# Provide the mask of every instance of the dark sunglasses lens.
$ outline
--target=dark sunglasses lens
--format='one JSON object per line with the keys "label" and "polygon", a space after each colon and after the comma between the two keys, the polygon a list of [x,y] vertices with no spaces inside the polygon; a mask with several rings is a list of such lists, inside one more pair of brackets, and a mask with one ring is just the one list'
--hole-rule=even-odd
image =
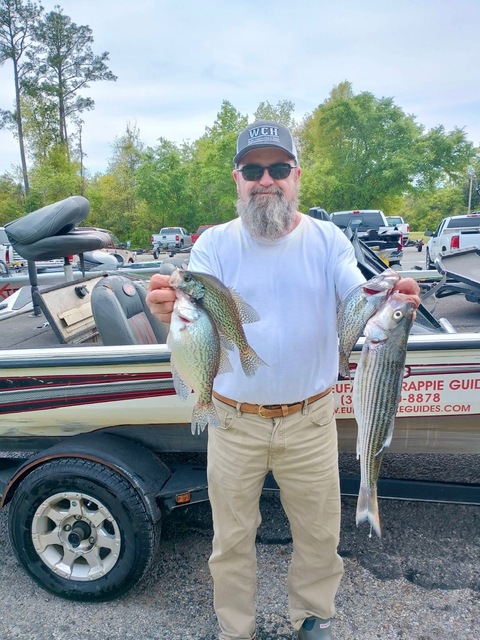
{"label": "dark sunglasses lens", "polygon": [[269,172],[270,176],[274,179],[283,179],[287,178],[290,174],[292,168],[290,164],[286,163],[277,163],[269,166]]}
{"label": "dark sunglasses lens", "polygon": [[276,163],[267,167],[253,164],[247,165],[241,169],[244,179],[248,181],[256,181],[262,179],[265,167],[273,179],[284,179],[288,177],[293,167],[287,163]]}
{"label": "dark sunglasses lens", "polygon": [[245,180],[250,181],[258,181],[262,177],[264,170],[263,166],[252,164],[246,166],[242,168],[242,174]]}

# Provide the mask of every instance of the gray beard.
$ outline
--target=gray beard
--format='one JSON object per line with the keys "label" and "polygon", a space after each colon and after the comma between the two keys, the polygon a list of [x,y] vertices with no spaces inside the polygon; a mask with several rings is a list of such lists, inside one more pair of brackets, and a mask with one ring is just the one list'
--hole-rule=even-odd
{"label": "gray beard", "polygon": [[238,199],[236,205],[237,212],[248,231],[254,239],[268,241],[274,241],[288,234],[293,229],[298,203],[296,198],[290,202],[287,201],[282,191],[276,187],[270,187],[269,193],[275,193],[277,197],[265,196],[260,195],[258,191],[265,192],[265,188],[261,188],[253,189],[247,202]]}

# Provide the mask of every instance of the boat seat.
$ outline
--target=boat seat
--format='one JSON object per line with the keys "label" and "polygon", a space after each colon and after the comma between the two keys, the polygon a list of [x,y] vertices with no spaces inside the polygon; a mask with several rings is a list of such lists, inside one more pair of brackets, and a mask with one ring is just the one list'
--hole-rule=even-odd
{"label": "boat seat", "polygon": [[76,228],[88,215],[90,206],[88,200],[81,196],[71,196],[61,201],[51,204],[27,214],[6,224],[4,229],[15,251],[28,261],[48,260],[67,257],[73,255],[81,255],[87,251],[91,251],[105,247],[111,242],[110,237],[106,233],[89,228],[84,230]]}
{"label": "boat seat", "polygon": [[163,323],[151,313],[146,303],[146,290],[141,283],[121,275],[107,275],[93,287],[91,298],[91,304],[93,316],[100,336],[104,345],[108,346],[165,343],[169,329],[168,324]]}

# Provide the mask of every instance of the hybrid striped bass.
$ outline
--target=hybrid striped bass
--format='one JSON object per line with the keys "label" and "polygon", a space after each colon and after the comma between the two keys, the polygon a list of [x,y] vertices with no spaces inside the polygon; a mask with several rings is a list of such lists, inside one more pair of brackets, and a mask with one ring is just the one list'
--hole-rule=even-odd
{"label": "hybrid striped bass", "polygon": [[377,485],[384,449],[390,445],[393,433],[395,417],[401,393],[408,338],[414,318],[416,305],[408,295],[395,292],[390,295],[377,312],[367,323],[365,329],[365,340],[355,374],[353,386],[353,400],[354,414],[358,425],[357,456],[360,460],[361,479],[356,514],[357,527],[361,522],[368,520],[377,535],[381,538],[381,529],[377,498]]}
{"label": "hybrid striped bass", "polygon": [[349,359],[352,349],[361,335],[369,318],[376,312],[397,283],[401,276],[394,270],[390,268],[375,276],[365,283],[355,288],[339,306],[337,314],[337,320],[339,339],[339,372],[343,377],[350,378]]}

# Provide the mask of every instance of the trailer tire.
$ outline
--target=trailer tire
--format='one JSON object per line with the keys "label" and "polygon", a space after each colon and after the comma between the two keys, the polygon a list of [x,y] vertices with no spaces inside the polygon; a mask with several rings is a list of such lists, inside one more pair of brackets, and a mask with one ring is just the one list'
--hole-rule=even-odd
{"label": "trailer tire", "polygon": [[51,461],[32,471],[21,483],[16,490],[9,509],[9,528],[10,538],[16,557],[29,575],[41,586],[54,595],[72,600],[100,602],[110,600],[126,593],[144,576],[156,554],[160,537],[161,524],[150,519],[140,496],[124,477],[101,464],[80,458],[64,458]]}
{"label": "trailer tire", "polygon": [[160,254],[159,255],[159,250],[155,249],[153,252],[153,256],[156,261],[158,259]]}

